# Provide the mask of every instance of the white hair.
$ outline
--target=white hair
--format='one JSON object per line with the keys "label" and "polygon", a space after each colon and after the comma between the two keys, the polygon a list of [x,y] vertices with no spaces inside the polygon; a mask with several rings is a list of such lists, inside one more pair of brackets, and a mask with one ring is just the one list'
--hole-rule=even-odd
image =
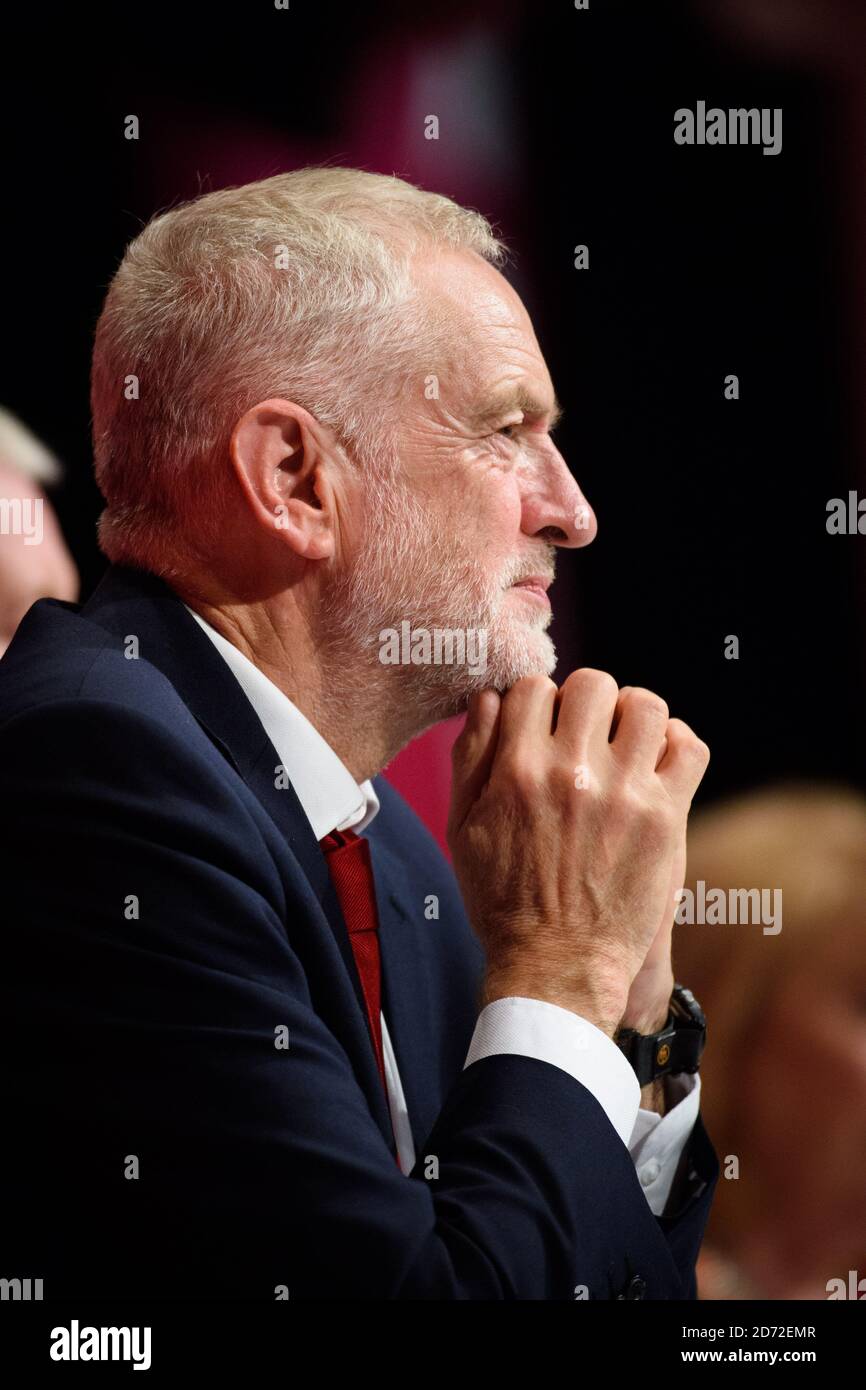
{"label": "white hair", "polygon": [[99,524],[99,543],[109,559],[169,576],[180,573],[184,553],[204,556],[223,523],[228,489],[228,442],[237,419],[260,400],[278,396],[292,400],[333,430],[348,454],[372,469],[388,435],[390,414],[421,360],[445,329],[433,313],[421,314],[409,259],[427,246],[470,250],[500,266],[506,250],[483,215],[397,178],[337,167],[311,167],[202,196],[155,216],[129,245],[108,291],[95,335],[91,391],[96,478],[107,504]]}
{"label": "white hair", "polygon": [[57,483],[62,475],[62,466],[52,451],[13,414],[0,406],[0,465],[5,465],[34,481],[41,484]]}

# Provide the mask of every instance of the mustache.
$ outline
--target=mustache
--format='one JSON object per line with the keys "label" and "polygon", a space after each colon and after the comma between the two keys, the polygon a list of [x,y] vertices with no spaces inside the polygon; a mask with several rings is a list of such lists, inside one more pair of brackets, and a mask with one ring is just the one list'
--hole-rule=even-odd
{"label": "mustache", "polygon": [[537,576],[552,584],[555,579],[555,562],[552,556],[545,556],[544,559],[539,559],[531,563],[526,561],[514,562],[507,567],[502,587],[507,588],[514,584],[526,579]]}

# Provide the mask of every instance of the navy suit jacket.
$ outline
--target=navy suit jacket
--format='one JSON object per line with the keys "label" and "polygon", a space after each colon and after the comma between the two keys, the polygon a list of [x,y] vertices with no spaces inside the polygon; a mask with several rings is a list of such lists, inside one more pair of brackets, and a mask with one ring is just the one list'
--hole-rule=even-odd
{"label": "navy suit jacket", "polygon": [[[400,1068],[418,1160],[410,1177],[400,1173],[348,938],[321,851],[293,789],[277,787],[278,756],[230,670],[176,596],[154,577],[113,567],[86,606],[41,600],[27,615],[0,666],[3,936],[4,1277],[42,1277],[45,1296],[275,1299],[453,1299],[694,1298],[696,1260],[719,1165],[700,1119],[689,1142],[682,1209],[660,1220],[651,1213],[629,1154],[591,1091],[553,1064],[515,1055],[496,1055],[463,1067],[477,1015],[483,956],[465,916],[454,876],[427,830],[385,780],[374,781],[382,809],[369,830],[381,923],[383,1006]],[[424,917],[430,894],[439,897],[439,919]]]}

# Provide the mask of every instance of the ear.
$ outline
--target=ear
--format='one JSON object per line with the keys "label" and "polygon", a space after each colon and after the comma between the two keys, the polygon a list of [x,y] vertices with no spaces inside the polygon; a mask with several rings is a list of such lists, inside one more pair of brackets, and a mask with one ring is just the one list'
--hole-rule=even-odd
{"label": "ear", "polygon": [[329,433],[303,408],[286,400],[270,399],[253,406],[238,421],[232,433],[229,448],[232,464],[255,521],[302,558],[313,560],[328,558],[334,553],[336,542],[335,492],[329,475],[334,465],[334,445]]}

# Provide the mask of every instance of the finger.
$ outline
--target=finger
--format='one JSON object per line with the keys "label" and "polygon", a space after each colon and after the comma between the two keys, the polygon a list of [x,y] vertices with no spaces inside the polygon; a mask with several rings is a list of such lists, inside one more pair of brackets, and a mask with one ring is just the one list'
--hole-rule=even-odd
{"label": "finger", "polygon": [[[630,686],[621,686],[617,704],[612,722],[610,736],[611,742],[615,736],[621,715],[623,700],[634,688]],[[659,747],[656,765],[656,770],[667,749],[667,738],[664,736]]]}
{"label": "finger", "polygon": [[630,686],[620,687],[619,694],[611,726],[610,737],[611,741],[615,735],[621,715],[622,704],[625,696],[634,688]]}
{"label": "finger", "polygon": [[619,693],[615,680],[607,673],[591,668],[579,668],[568,676],[560,690],[557,708],[556,739],[567,743],[574,752],[591,758],[606,752]]}
{"label": "finger", "polygon": [[658,766],[658,774],[674,794],[691,801],[702,779],[710,758],[710,751],[707,745],[695,735],[692,729],[683,720],[671,719],[666,727],[667,749]]}
{"label": "finger", "polygon": [[662,743],[665,737],[669,719],[669,711],[665,702],[652,692],[640,687],[631,688],[620,703],[618,720],[615,734],[611,742],[615,753],[623,764],[632,768],[641,768],[649,772],[654,771],[659,763]]}
{"label": "finger", "polygon": [[501,698],[494,688],[473,693],[469,703],[464,727],[452,746],[452,783],[449,821],[459,825],[486,785],[497,747]]}
{"label": "finger", "polygon": [[546,744],[551,735],[557,688],[553,681],[542,675],[532,675],[520,679],[507,691],[502,700],[497,761],[510,759],[520,750],[521,754],[531,758],[534,751],[540,753],[542,743]]}

